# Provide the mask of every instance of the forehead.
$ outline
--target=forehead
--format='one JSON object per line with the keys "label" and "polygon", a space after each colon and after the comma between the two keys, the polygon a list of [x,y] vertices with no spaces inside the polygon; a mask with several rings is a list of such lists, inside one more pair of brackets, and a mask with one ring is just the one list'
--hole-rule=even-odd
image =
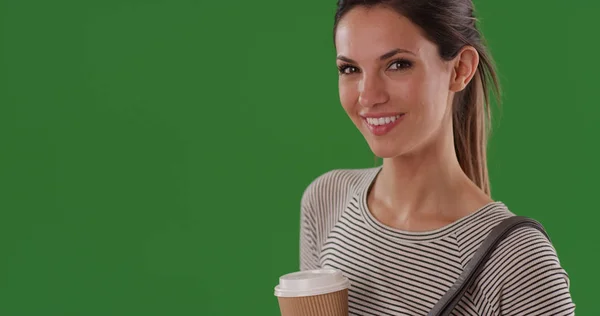
{"label": "forehead", "polygon": [[381,54],[396,48],[408,49],[416,54],[424,50],[430,49],[433,44],[424,37],[420,28],[414,24],[408,19],[389,8],[379,6],[370,8],[362,7],[356,7],[352,9],[339,21],[336,32],[335,42],[337,53],[352,58],[378,58]]}

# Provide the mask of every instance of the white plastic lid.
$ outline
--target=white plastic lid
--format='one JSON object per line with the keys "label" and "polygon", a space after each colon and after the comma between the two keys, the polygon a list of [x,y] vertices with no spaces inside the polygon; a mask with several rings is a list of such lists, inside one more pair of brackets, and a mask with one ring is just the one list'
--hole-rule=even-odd
{"label": "white plastic lid", "polygon": [[349,288],[350,284],[349,280],[339,271],[334,269],[321,269],[317,270],[311,270],[296,272],[284,275],[280,277],[279,285],[275,287],[275,296],[282,297],[299,297],[326,294]]}

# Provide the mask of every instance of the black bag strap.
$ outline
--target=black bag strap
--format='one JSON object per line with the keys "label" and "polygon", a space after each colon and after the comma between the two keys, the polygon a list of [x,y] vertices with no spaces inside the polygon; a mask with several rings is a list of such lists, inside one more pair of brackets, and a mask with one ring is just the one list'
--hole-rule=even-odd
{"label": "black bag strap", "polygon": [[490,232],[472,258],[467,264],[455,283],[444,295],[427,315],[430,316],[449,316],[464,294],[473,282],[485,263],[497,246],[499,242],[507,236],[513,231],[519,227],[528,226],[538,229],[550,240],[548,235],[541,224],[535,220],[524,216],[511,216],[500,223]]}

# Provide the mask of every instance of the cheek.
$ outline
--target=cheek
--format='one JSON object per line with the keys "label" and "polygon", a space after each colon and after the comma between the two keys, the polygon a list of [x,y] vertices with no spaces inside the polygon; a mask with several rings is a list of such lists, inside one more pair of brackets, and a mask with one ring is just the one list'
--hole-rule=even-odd
{"label": "cheek", "polygon": [[393,103],[397,106],[396,110],[410,112],[412,117],[421,117],[428,101],[428,88],[422,78],[418,76],[413,76],[403,80],[400,82],[394,82],[393,86],[390,86],[388,90],[392,95]]}
{"label": "cheek", "polygon": [[410,94],[411,102],[416,108],[415,108],[422,120],[433,118],[437,118],[445,112],[447,96],[448,90],[444,89],[443,80],[441,77],[434,78],[422,77],[419,81],[414,83],[409,94]]}
{"label": "cheek", "polygon": [[338,86],[340,102],[345,111],[350,115],[354,115],[356,111],[355,107],[357,103],[358,99],[358,92],[355,86],[352,82],[344,81],[340,80]]}

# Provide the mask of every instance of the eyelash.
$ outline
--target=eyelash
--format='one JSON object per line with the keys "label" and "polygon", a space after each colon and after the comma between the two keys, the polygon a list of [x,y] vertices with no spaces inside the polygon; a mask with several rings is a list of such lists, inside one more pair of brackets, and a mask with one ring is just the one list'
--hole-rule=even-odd
{"label": "eyelash", "polygon": [[[395,71],[408,69],[412,67],[412,62],[406,59],[401,58],[393,60],[388,67],[397,63],[404,64],[407,66],[403,67],[401,66],[394,70]],[[348,75],[356,72],[346,73],[345,74],[345,70],[349,68],[356,68],[354,69],[358,68],[348,63],[345,63],[338,66],[338,73],[341,75]]]}

